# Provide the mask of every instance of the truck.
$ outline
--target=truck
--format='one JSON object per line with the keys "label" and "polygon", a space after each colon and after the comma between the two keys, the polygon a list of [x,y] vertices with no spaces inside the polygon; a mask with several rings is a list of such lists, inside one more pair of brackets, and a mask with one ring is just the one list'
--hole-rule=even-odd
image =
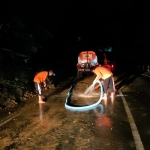
{"label": "truck", "polygon": [[77,68],[77,77],[81,77],[83,73],[87,73],[90,72],[90,67],[93,66],[99,66],[98,59],[97,55],[96,54],[93,50],[87,50],[89,51],[83,50],[85,51],[80,52],[78,56],[78,61],[76,66]]}

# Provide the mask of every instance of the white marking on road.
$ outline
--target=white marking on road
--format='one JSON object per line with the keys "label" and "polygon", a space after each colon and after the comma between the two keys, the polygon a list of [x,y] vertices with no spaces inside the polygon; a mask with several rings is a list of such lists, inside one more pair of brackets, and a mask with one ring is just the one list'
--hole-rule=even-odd
{"label": "white marking on road", "polygon": [[[137,150],[144,150],[144,147],[139,134],[138,130],[134,121],[134,119],[131,113],[125,98],[126,97],[122,96],[121,98],[123,102],[125,108],[125,112],[126,111],[129,122],[131,129],[135,144]],[[121,94],[119,95],[124,95],[122,94],[121,90],[117,91]]]}
{"label": "white marking on road", "polygon": [[143,74],[141,74],[145,76],[150,77],[150,75]]}

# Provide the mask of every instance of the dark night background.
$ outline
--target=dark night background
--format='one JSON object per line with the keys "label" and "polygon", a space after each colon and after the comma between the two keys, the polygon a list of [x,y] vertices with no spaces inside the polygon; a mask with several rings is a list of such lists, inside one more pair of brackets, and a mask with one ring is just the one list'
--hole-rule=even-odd
{"label": "dark night background", "polygon": [[[150,24],[149,19],[149,5],[142,1],[102,1],[78,0],[74,1],[66,0],[58,0],[54,1],[40,0],[33,1],[25,0],[19,0],[15,1],[5,1],[1,2],[0,9],[0,59],[1,63],[0,66],[4,73],[12,72],[19,67],[23,72],[25,68],[30,68],[34,72],[46,69],[53,68],[57,70],[61,66],[66,67],[66,72],[71,69],[76,70],[76,66],[78,53],[84,49],[92,49],[100,56],[97,48],[103,49],[109,46],[112,47],[112,52],[110,55],[114,60],[119,62],[121,61],[128,62],[130,61],[134,63],[139,62],[149,62],[149,57],[148,53],[149,49],[149,28]],[[82,37],[80,41],[78,41],[78,37]],[[24,64],[25,59],[29,60]],[[14,76],[20,76],[15,74]]]}

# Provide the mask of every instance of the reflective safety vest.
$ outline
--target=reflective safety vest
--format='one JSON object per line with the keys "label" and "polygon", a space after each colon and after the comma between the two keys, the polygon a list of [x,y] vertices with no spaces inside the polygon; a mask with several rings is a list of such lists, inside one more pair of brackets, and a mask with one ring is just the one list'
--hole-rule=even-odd
{"label": "reflective safety vest", "polygon": [[107,78],[113,75],[113,73],[104,67],[101,66],[97,67],[94,71],[94,73],[98,76],[103,76],[100,78],[104,79],[108,79]]}
{"label": "reflective safety vest", "polygon": [[38,83],[45,82],[48,75],[48,72],[46,71],[41,71],[43,72],[38,72],[40,73],[36,74],[33,81]]}

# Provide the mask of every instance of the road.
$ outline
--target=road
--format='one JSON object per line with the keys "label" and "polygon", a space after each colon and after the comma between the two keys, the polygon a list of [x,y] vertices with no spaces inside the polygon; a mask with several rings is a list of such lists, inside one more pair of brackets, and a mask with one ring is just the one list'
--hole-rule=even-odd
{"label": "road", "polygon": [[[114,76],[116,87],[116,91],[115,98],[113,99],[102,100],[98,106],[98,107],[84,111],[72,111],[65,108],[66,99],[70,86],[64,86],[62,90],[57,91],[52,94],[48,90],[46,94],[47,98],[45,104],[37,104],[37,98],[33,98],[24,104],[21,108],[14,112],[10,110],[11,114],[6,116],[3,113],[0,117],[5,116],[1,119],[0,126],[0,150],[65,150],[145,150],[149,150],[150,145],[149,141],[150,137],[150,128],[149,124],[150,116],[150,87],[149,83],[150,79],[150,75],[129,73],[116,73]],[[86,105],[95,101],[100,98],[98,94],[93,98],[85,98],[82,101],[79,97],[91,84],[95,77],[93,74],[77,81],[73,91],[74,96],[72,100],[75,104]]]}

